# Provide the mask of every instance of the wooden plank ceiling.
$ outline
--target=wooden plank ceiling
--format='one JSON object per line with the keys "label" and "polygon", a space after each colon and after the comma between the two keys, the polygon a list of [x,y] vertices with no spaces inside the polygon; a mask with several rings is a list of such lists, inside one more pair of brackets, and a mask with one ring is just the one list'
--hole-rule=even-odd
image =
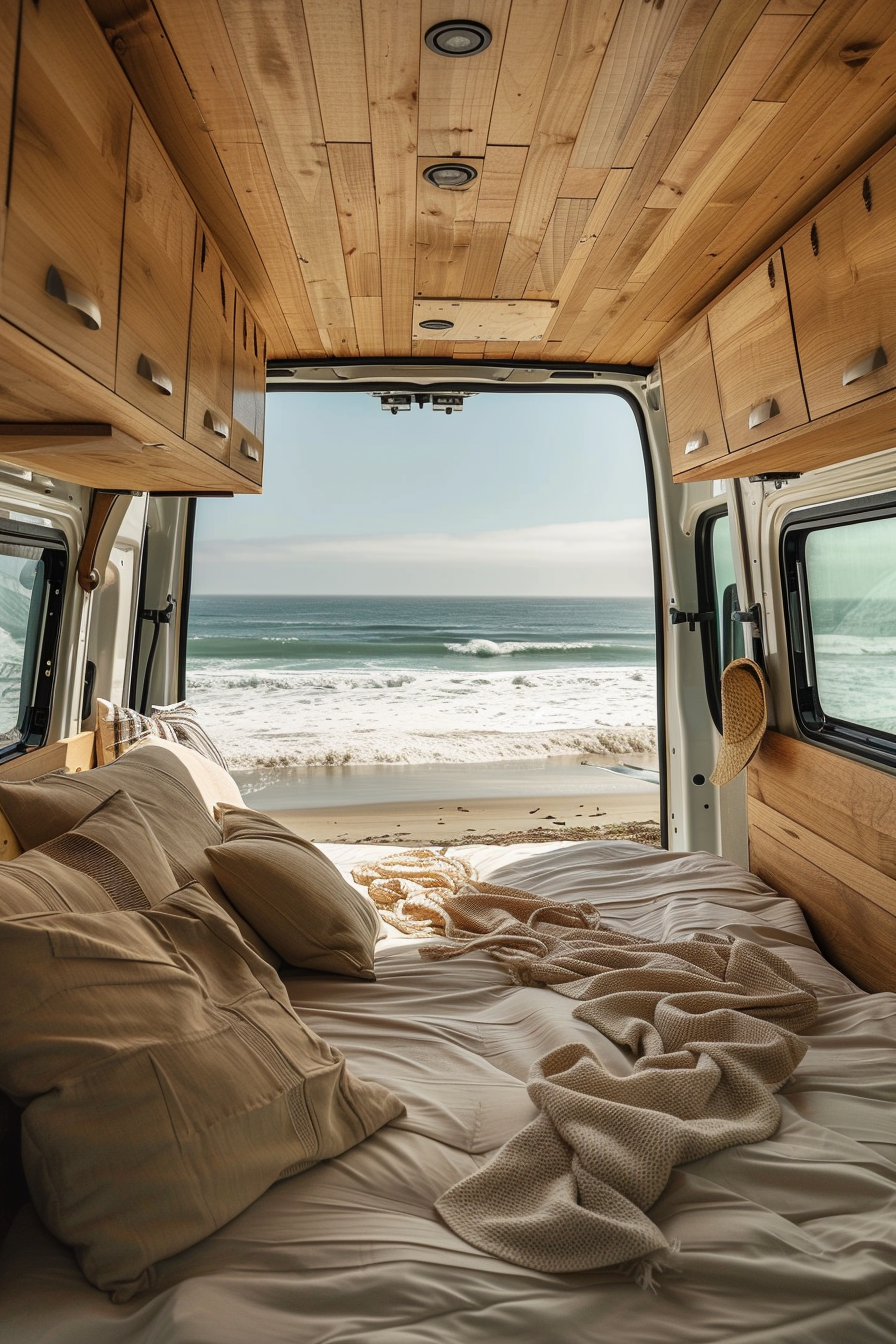
{"label": "wooden plank ceiling", "polygon": [[[135,0],[88,0],[163,141],[268,330],[271,357],[432,356],[652,364],[663,344],[836,184],[896,132],[896,4],[891,0]],[[412,341],[412,303],[418,297],[558,299],[558,306],[541,343]],[[454,59],[434,54],[422,41],[429,26],[446,19],[473,19],[490,27],[493,41],[480,55]],[[473,165],[478,175],[467,191],[438,190],[422,178],[424,168],[449,157]]]}

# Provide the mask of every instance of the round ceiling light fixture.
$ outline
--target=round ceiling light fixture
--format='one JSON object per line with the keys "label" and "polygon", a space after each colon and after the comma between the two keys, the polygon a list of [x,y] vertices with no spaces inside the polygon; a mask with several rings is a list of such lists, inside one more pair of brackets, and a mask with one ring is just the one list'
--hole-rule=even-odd
{"label": "round ceiling light fixture", "polygon": [[425,33],[425,43],[429,49],[440,55],[453,57],[468,56],[479,53],[489,46],[492,38],[490,30],[483,24],[469,20],[453,20],[436,23]]}
{"label": "round ceiling light fixture", "polygon": [[458,189],[468,186],[478,175],[477,170],[468,164],[449,161],[432,165],[423,170],[423,178],[439,188]]}
{"label": "round ceiling light fixture", "polygon": [[421,329],[436,331],[444,331],[453,328],[454,324],[452,321],[445,319],[426,319],[419,322],[418,325]]}

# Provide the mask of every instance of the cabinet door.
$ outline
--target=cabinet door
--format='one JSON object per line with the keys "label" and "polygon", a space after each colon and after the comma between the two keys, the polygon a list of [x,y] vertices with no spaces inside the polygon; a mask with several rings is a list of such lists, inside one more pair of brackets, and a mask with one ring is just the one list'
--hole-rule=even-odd
{"label": "cabinet door", "polygon": [[110,388],[114,386],[125,177],[131,103],[116,63],[92,17],[79,0],[42,0],[23,5],[7,227],[0,301],[3,316]]}
{"label": "cabinet door", "polygon": [[229,462],[233,406],[234,330],[235,284],[200,222],[197,232],[190,342],[189,371],[185,438],[225,464]]}
{"label": "cabinet door", "polygon": [[792,330],[787,288],[781,251],[753,271],[709,311],[709,326],[723,419],[731,453],[807,422],[808,418]]}
{"label": "cabinet door", "polygon": [[19,0],[0,0],[0,257],[2,257],[6,222],[6,204],[15,76],[15,67],[19,20]]}
{"label": "cabinet door", "polygon": [[894,248],[894,221],[896,217],[896,153],[889,154],[833,200],[787,242],[784,247],[795,332],[810,415],[815,419],[896,386],[896,252]]}
{"label": "cabinet door", "polygon": [[229,465],[243,475],[257,482],[261,482],[263,451],[265,379],[264,338],[245,300],[238,292],[236,302],[233,403],[233,427]]}
{"label": "cabinet door", "polygon": [[721,413],[707,320],[705,316],[661,352],[660,361],[663,395],[673,475],[727,455],[728,449]]}
{"label": "cabinet door", "polygon": [[178,434],[183,434],[196,221],[193,208],[157,146],[141,116],[135,110],[130,140],[122,263],[120,321],[115,391]]}

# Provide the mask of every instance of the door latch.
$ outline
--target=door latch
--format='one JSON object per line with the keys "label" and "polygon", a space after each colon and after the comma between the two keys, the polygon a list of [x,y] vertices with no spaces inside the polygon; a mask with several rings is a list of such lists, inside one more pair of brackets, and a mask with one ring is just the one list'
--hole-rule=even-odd
{"label": "door latch", "polygon": [[715,611],[693,612],[688,612],[680,610],[673,605],[669,609],[670,621],[672,625],[687,623],[689,629],[692,633],[698,624],[715,620]]}

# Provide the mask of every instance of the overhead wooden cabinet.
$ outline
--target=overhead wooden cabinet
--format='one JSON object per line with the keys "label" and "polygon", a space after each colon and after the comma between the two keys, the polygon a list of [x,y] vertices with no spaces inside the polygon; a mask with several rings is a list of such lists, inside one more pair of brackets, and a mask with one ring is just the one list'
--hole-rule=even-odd
{"label": "overhead wooden cabinet", "polygon": [[813,420],[896,386],[896,151],[879,160],[863,175],[852,182],[786,242],[784,248],[795,331],[809,410]]}
{"label": "overhead wooden cabinet", "polygon": [[204,228],[200,226],[197,231],[194,275],[185,438],[221,462],[229,463],[233,407],[235,283]]}
{"label": "overhead wooden cabinet", "polygon": [[808,416],[793,335],[782,254],[780,250],[741,281],[709,311],[709,330],[724,425],[731,453],[807,422]]}
{"label": "overhead wooden cabinet", "polygon": [[670,452],[674,473],[727,456],[728,446],[723,424],[709,335],[708,321],[705,316],[663,350],[661,357],[661,373]]}
{"label": "overhead wooden cabinet", "polygon": [[115,391],[178,434],[183,434],[196,221],[192,205],[169,167],[140,114],[135,109],[130,141],[122,262],[120,320]]}
{"label": "overhead wooden cabinet", "polygon": [[30,0],[23,5],[7,227],[0,292],[0,310],[8,319],[108,387],[114,387],[125,182],[131,103],[115,62],[86,8],[71,0]]}
{"label": "overhead wooden cabinet", "polygon": [[262,475],[265,401],[265,349],[264,336],[245,300],[237,292],[236,305],[234,347],[233,398],[233,417],[229,464],[235,470],[252,480],[260,481]]}

